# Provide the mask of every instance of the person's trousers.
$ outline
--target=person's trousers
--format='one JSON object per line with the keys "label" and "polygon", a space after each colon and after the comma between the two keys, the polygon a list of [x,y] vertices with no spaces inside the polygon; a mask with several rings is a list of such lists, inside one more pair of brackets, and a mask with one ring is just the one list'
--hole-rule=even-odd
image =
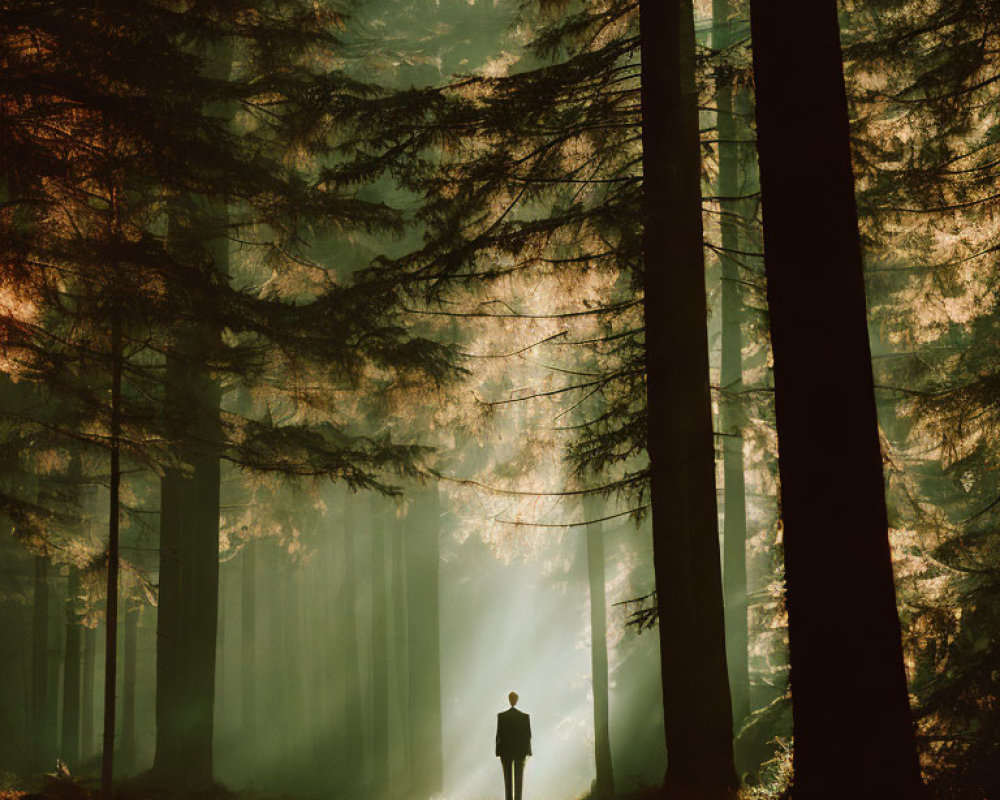
{"label": "person's trousers", "polygon": [[525,759],[521,759],[501,758],[501,762],[504,778],[506,800],[522,800],[523,772],[524,774]]}

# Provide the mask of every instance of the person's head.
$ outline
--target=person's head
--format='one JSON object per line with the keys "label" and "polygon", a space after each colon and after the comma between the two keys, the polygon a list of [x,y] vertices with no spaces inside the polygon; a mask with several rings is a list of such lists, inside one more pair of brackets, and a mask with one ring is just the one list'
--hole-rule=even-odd
{"label": "person's head", "polygon": [[508,696],[508,699],[512,707],[516,705],[518,700],[518,693],[511,691]]}

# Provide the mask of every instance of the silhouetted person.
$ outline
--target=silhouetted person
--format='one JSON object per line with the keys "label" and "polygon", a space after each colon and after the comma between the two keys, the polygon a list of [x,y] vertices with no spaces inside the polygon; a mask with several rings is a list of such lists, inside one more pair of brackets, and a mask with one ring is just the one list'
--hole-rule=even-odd
{"label": "silhouetted person", "polygon": [[514,708],[518,700],[518,695],[512,691],[508,697],[511,707],[507,711],[498,713],[496,739],[496,756],[500,758],[504,777],[506,800],[521,800],[525,759],[531,755],[531,741],[530,716]]}

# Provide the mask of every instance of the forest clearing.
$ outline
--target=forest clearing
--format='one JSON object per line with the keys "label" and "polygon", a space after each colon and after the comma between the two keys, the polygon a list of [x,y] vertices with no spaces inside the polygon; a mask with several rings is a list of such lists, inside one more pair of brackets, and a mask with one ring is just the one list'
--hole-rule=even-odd
{"label": "forest clearing", "polygon": [[999,0],[0,0],[0,800],[834,800],[1000,800],[1000,102]]}

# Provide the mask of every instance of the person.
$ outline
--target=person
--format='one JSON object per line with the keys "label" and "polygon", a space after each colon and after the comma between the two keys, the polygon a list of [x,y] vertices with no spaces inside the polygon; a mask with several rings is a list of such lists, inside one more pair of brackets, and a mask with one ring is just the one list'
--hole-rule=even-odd
{"label": "person", "polygon": [[497,715],[496,748],[496,756],[500,758],[504,779],[506,800],[522,800],[523,776],[526,757],[532,756],[531,741],[530,716],[515,708],[518,698],[517,693],[512,691],[508,696],[511,708]]}

